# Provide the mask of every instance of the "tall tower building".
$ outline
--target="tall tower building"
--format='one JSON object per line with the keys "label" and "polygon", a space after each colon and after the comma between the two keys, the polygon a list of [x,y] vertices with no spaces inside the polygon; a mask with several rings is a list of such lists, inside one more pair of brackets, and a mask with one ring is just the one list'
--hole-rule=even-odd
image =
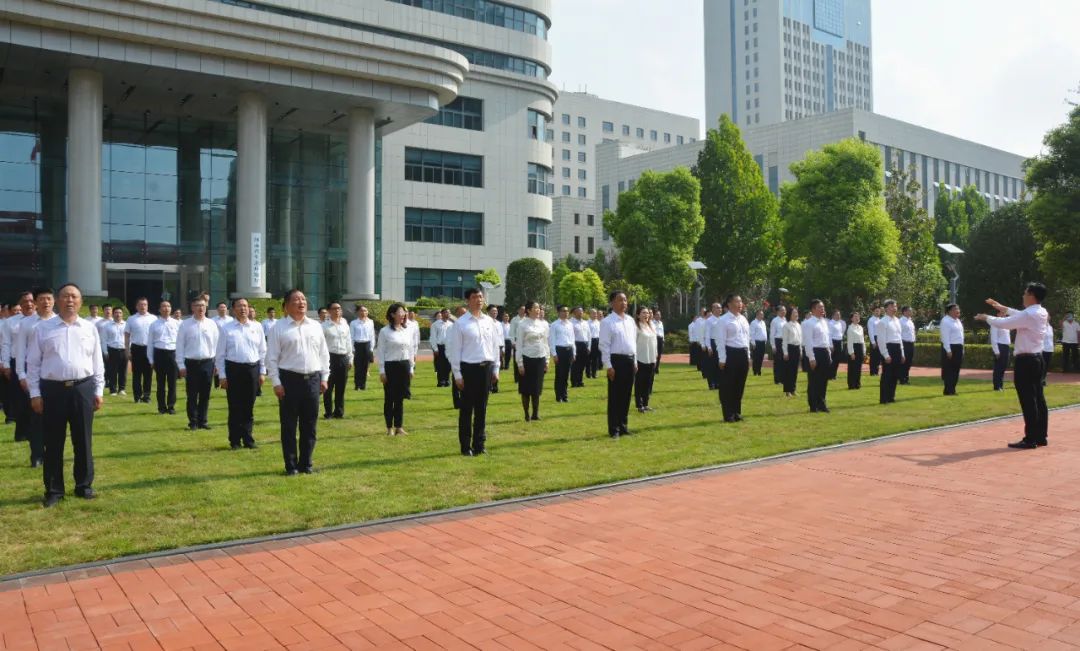
{"label": "tall tower building", "polygon": [[707,127],[714,127],[721,114],[726,113],[741,127],[782,122],[851,107],[873,111],[871,48],[871,0],[709,0],[704,3],[706,96]]}

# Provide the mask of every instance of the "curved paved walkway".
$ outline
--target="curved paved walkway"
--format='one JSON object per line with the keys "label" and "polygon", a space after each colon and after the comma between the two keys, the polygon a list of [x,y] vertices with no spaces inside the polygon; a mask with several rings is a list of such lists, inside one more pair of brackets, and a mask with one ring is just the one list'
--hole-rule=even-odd
{"label": "curved paved walkway", "polygon": [[955,429],[746,468],[386,526],[49,576],[0,585],[0,649],[402,649],[467,648],[500,649],[935,649],[1066,649],[1080,644],[1080,409],[1053,413],[1050,447],[1031,451],[1009,451],[1003,444],[1017,437],[1018,420]]}

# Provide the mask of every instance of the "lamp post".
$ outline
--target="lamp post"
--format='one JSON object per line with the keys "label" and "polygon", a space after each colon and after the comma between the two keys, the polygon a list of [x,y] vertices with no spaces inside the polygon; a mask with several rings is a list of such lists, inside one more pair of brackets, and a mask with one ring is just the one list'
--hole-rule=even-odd
{"label": "lamp post", "polygon": [[702,297],[704,286],[704,280],[701,272],[707,269],[706,265],[699,261],[688,261],[687,264],[695,273],[696,278],[695,289],[695,297],[696,307],[695,316],[700,314]]}
{"label": "lamp post", "polygon": [[[958,270],[958,258],[954,257],[952,258],[947,258],[945,262],[945,266],[952,274],[950,281],[950,303],[957,303],[958,281],[960,277]],[[951,256],[956,256],[965,253],[962,249],[950,243],[937,243],[938,247]]]}

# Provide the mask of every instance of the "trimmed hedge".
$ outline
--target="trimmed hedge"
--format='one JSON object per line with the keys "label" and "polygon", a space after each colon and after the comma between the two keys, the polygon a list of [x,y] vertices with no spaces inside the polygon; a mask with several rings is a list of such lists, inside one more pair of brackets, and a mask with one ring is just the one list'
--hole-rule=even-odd
{"label": "trimmed hedge", "polygon": [[[990,346],[986,344],[965,344],[963,368],[974,369],[992,370],[994,363],[993,355]],[[916,343],[915,366],[939,368],[941,360],[941,344],[928,344]],[[1052,365],[1059,366],[1062,352],[1060,345],[1055,347],[1054,357],[1052,361]]]}

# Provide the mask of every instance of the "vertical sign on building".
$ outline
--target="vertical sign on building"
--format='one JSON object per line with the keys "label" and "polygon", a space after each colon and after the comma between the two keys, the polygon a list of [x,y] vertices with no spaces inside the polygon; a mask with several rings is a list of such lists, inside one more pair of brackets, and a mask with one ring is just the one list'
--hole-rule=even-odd
{"label": "vertical sign on building", "polygon": [[262,288],[263,284],[262,277],[262,236],[261,232],[251,232],[251,288]]}

